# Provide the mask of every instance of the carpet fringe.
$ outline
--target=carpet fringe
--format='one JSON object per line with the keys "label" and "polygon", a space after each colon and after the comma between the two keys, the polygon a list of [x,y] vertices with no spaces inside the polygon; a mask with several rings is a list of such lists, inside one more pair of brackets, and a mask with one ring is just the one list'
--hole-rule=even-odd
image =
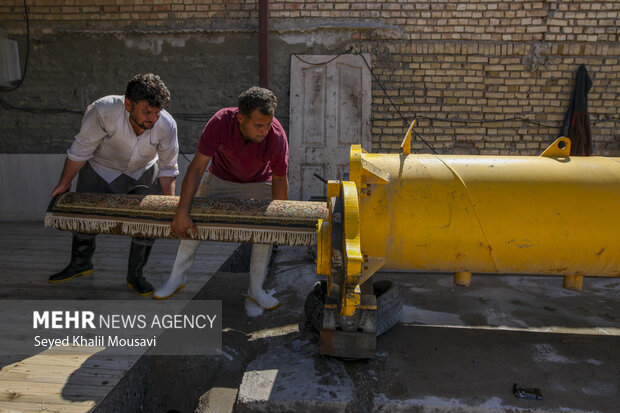
{"label": "carpet fringe", "polygon": [[54,228],[67,231],[89,233],[111,233],[113,229],[118,226],[118,222],[114,220],[90,218],[86,219],[79,217],[64,217],[56,216],[50,213],[46,213],[44,221],[44,226],[48,228]]}
{"label": "carpet fringe", "polygon": [[[137,236],[145,238],[172,238],[169,223],[140,222],[128,222],[88,217],[74,217],[58,216],[51,213],[47,213],[44,221],[45,227],[76,232],[114,234],[118,235]],[[193,239],[221,242],[247,242],[263,244],[298,246],[314,246],[317,242],[317,236],[316,231],[300,231],[280,230],[264,228],[250,228],[220,227],[201,225],[197,225],[198,235]]]}

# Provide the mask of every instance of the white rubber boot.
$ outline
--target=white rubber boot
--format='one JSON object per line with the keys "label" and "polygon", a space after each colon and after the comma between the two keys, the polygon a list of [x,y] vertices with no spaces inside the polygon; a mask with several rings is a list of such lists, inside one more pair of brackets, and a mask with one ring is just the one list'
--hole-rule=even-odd
{"label": "white rubber boot", "polygon": [[201,240],[181,240],[179,246],[175,260],[168,280],[160,287],[155,291],[153,295],[155,299],[165,299],[170,297],[183,288],[184,288],[187,280],[187,273],[193,263],[195,254],[200,244]]}
{"label": "white rubber boot", "polygon": [[277,308],[280,304],[277,299],[269,295],[263,290],[262,286],[267,274],[267,268],[270,260],[272,249],[272,245],[266,244],[253,244],[250,263],[250,281],[248,291],[248,299],[254,302],[264,309],[269,310]]}

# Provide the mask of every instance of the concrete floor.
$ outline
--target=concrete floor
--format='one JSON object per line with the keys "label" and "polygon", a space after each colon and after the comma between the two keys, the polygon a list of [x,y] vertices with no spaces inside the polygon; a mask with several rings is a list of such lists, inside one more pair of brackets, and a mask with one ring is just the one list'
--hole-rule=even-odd
{"label": "concrete floor", "polygon": [[[550,412],[617,412],[620,405],[620,280],[616,278],[585,278],[582,292],[563,290],[561,277],[474,275],[470,287],[455,287],[450,274],[408,273],[377,273],[373,279],[390,279],[399,286],[405,304],[398,324],[378,338],[376,356],[373,360],[347,361],[319,355],[319,338],[303,317],[303,303],[308,292],[318,277],[304,247],[278,247],[266,286],[283,305],[265,314],[245,300],[249,274],[232,270],[216,272],[207,282],[198,272],[192,279],[206,282],[196,287],[194,299],[223,300],[223,355],[183,357],[177,356],[144,358],[93,412],[127,411],[125,399],[136,396],[135,386],[142,386],[142,411],[165,412]],[[512,393],[512,384],[540,388],[545,400],[518,399]],[[175,250],[160,249],[153,261],[167,268],[174,256]],[[17,243],[15,252],[8,243],[4,253],[19,254],[27,250],[28,242]],[[164,279],[167,270],[152,266],[154,280]],[[125,263],[127,254],[119,252],[119,263]],[[36,234],[39,244],[46,231]]]}
{"label": "concrete floor", "polygon": [[[371,360],[347,361],[319,355],[319,336],[304,322],[303,300],[317,278],[304,248],[279,247],[266,285],[283,304],[276,310],[257,316],[247,306],[241,293],[247,284],[247,274],[217,273],[196,296],[208,299],[223,298],[225,323],[223,356],[199,360],[205,367],[191,381],[204,380],[205,391],[197,411],[280,412],[616,412],[620,402],[620,342],[619,303],[620,279],[586,278],[582,292],[562,290],[562,278],[555,277],[474,275],[471,287],[454,287],[450,274],[406,273],[378,273],[374,279],[390,279],[399,285],[404,302],[399,324],[378,338],[376,358]],[[518,399],[512,393],[512,383],[540,389],[544,397],[542,401]],[[178,400],[168,399],[160,405],[183,412]],[[176,377],[191,373],[189,366],[181,366]],[[174,378],[167,382],[153,387],[174,387]],[[159,371],[170,371],[170,362],[163,363]]]}
{"label": "concrete floor", "polygon": [[[404,302],[399,324],[378,338],[376,359],[351,362],[318,355],[318,335],[303,322],[301,301],[316,278],[313,264],[304,262],[304,250],[282,247],[276,259],[272,284],[285,305],[263,320],[257,318],[255,329],[274,332],[260,337],[263,349],[246,365],[237,398],[237,411],[382,412],[386,411],[421,412],[503,412],[508,411],[617,412],[620,405],[620,279],[586,278],[583,292],[563,290],[561,277],[474,275],[470,288],[453,286],[451,274],[403,273],[377,273],[373,279],[390,279],[399,286]],[[517,399],[512,392],[513,383],[540,389],[545,400]],[[293,324],[297,316],[302,320],[298,328]]]}

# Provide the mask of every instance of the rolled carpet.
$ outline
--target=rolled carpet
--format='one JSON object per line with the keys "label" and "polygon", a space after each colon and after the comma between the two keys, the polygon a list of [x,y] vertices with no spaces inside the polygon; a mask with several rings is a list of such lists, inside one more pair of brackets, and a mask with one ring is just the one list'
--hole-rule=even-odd
{"label": "rolled carpet", "polygon": [[[318,202],[294,201],[240,200],[195,198],[190,211],[190,215],[199,231],[195,239],[225,242],[246,242],[281,245],[316,245],[316,226],[319,219],[328,219],[327,203]],[[174,196],[85,193],[69,192],[55,196],[49,205],[45,218],[45,226],[67,231],[121,235],[149,238],[175,238],[170,231],[170,224],[175,213],[179,198]]]}

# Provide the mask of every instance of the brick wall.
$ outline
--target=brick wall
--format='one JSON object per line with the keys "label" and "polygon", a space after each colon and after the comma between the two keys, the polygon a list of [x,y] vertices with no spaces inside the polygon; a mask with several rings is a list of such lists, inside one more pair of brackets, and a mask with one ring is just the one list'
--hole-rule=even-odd
{"label": "brick wall", "polygon": [[[345,30],[350,34],[345,41],[296,47],[295,53],[338,53],[351,48],[352,52],[366,52],[372,55],[373,83],[372,129],[374,151],[391,151],[398,147],[410,120],[418,119],[417,133],[438,153],[507,154],[537,155],[557,137],[570,99],[577,67],[585,63],[594,83],[589,99],[595,154],[620,157],[620,15],[620,1],[502,1],[480,0],[450,1],[272,1],[270,5],[270,23],[272,43],[292,33],[309,36],[317,31]],[[256,30],[258,13],[257,1],[137,0],[28,0],[31,34],[35,43],[60,34],[115,33],[180,33],[204,32],[225,33]],[[19,0],[4,0],[0,6],[0,20],[11,35],[23,38],[25,34],[23,2]],[[288,62],[273,62],[285,76]],[[419,139],[414,145],[415,150],[429,150]],[[282,85],[288,85],[288,79],[274,79]],[[38,92],[25,90],[22,94]]]}

